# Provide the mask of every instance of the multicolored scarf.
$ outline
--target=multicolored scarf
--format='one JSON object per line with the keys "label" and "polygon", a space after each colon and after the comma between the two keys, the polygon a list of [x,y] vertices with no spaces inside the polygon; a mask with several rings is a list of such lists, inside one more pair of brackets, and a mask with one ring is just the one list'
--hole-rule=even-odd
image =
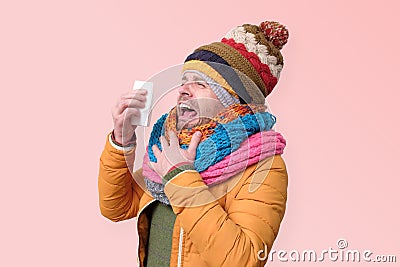
{"label": "multicolored scarf", "polygon": [[160,136],[171,130],[177,134],[182,149],[187,149],[190,142],[191,138],[196,131],[200,131],[202,135],[201,141],[197,148],[194,164],[195,169],[202,177],[205,184],[211,186],[221,183],[227,180],[231,177],[243,171],[249,166],[271,156],[283,153],[286,142],[282,135],[271,129],[276,121],[276,117],[265,111],[265,106],[255,105],[234,104],[223,110],[212,119],[208,123],[188,129],[183,129],[178,133],[176,129],[176,108],[174,108],[168,113],[163,115],[154,125],[143,161],[143,172],[147,188],[154,198],[164,203],[169,205],[169,201],[164,192],[164,187],[161,177],[149,167],[149,162],[157,162],[152,149],[153,145],[157,145],[162,150],[161,144],[159,140]]}

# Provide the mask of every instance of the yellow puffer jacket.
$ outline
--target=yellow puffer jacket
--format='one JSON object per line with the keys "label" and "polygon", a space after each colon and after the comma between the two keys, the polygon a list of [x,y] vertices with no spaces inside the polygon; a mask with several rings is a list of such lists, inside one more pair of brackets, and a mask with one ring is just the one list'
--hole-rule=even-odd
{"label": "yellow puffer jacket", "polygon": [[[165,191],[177,216],[173,231],[170,266],[188,266],[192,267],[213,266],[217,267],[224,266],[264,266],[266,262],[265,249],[269,252],[276,237],[285,211],[287,196],[288,177],[284,161],[281,156],[276,155],[249,167],[241,174],[236,175],[227,182],[208,188],[203,182],[198,172],[192,170],[181,172],[166,184]],[[143,190],[138,184],[143,184],[143,177],[140,169],[134,173],[133,178],[127,167],[124,152],[116,149],[107,141],[100,159],[100,166],[98,183],[100,208],[102,215],[113,221],[119,221],[138,217],[138,230],[139,240],[138,263],[143,267],[146,254],[146,244],[148,237],[149,220],[147,216],[146,207],[155,200],[148,192]],[[131,150],[127,155],[129,164],[133,162],[135,151]]]}

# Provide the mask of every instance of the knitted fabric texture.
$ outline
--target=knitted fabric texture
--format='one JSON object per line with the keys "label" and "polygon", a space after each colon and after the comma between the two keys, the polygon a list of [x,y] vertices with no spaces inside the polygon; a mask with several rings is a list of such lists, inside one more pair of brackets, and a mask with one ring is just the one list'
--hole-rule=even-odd
{"label": "knitted fabric texture", "polygon": [[[261,101],[257,95],[259,89],[264,97],[271,93],[278,81],[283,65],[283,58],[280,51],[287,42],[289,35],[287,28],[276,21],[264,21],[258,26],[249,24],[245,24],[237,27],[231,30],[223,37],[221,41],[201,46],[186,58],[185,62],[189,62],[194,60],[208,62],[213,62],[229,66],[237,72],[242,74],[240,78],[246,77],[253,82],[257,86],[248,86],[248,81],[242,81],[243,85],[246,89],[248,95],[253,96],[249,99],[243,99],[242,94],[237,92],[242,99],[241,103],[260,103]],[[240,86],[232,86],[237,91]]]}
{"label": "knitted fabric texture", "polygon": [[[265,111],[265,106],[259,105],[249,105],[235,104],[228,107],[221,111],[213,118],[208,123],[204,124],[191,128],[187,129],[188,128],[181,129],[179,133],[177,133],[177,120],[176,122],[177,114],[177,110],[175,106],[168,114],[165,114],[154,124],[152,134],[151,132],[149,147],[152,147],[155,143],[160,144],[158,139],[162,132],[164,134],[164,127],[166,127],[167,132],[171,130],[178,136],[181,145],[188,145],[192,137],[195,132],[200,131],[202,134],[201,142],[202,141],[211,136],[214,132],[218,124],[224,124],[234,120],[241,116],[248,114],[253,114]],[[272,125],[275,123],[275,117],[271,114],[267,113],[269,114],[269,120]],[[155,160],[155,156],[150,158]],[[166,137],[168,141],[168,136],[166,136]],[[151,142],[154,140],[154,143]]]}
{"label": "knitted fabric texture", "polygon": [[[186,150],[195,131],[201,130],[202,136],[202,142],[197,146],[196,157],[194,164],[195,170],[199,172],[205,183],[209,186],[225,181],[234,175],[244,170],[246,167],[275,154],[282,154],[286,143],[281,135],[271,130],[276,120],[273,115],[258,108],[258,112],[254,113],[249,105],[244,105],[236,104],[222,111],[207,124],[184,130],[177,134],[181,147]],[[143,161],[143,172],[147,188],[154,198],[164,203],[169,204],[169,200],[164,193],[164,186],[161,182],[161,178],[153,171],[148,167],[149,161],[156,162],[157,160],[153,153],[152,146],[157,145],[160,150],[162,149],[159,137],[170,129],[176,129],[176,112],[173,108],[169,114],[164,114],[156,123],[153,128],[147,148],[147,152]]]}
{"label": "knitted fabric texture", "polygon": [[[225,181],[230,177],[242,171],[249,166],[254,164],[268,157],[278,154],[282,154],[285,146],[286,142],[280,133],[271,130],[257,133],[250,136],[249,138],[242,142],[238,149],[225,157],[223,159],[200,173],[206,185],[210,185]],[[146,153],[143,160],[143,175],[148,179],[156,183],[162,183],[162,180],[160,176],[148,166],[149,162],[148,154]]]}

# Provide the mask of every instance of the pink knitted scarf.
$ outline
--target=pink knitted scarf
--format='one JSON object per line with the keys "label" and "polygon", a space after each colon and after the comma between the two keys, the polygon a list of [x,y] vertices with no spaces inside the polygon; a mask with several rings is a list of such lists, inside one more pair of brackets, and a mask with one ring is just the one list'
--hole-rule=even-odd
{"label": "pink knitted scarf", "polygon": [[[252,135],[243,142],[241,144],[239,148],[224,158],[219,162],[211,166],[207,169],[201,172],[200,173],[206,185],[210,185],[220,183],[245,170],[247,167],[274,155],[282,154],[286,143],[285,139],[283,138],[281,134],[272,130],[267,131],[263,131]],[[161,177],[149,167],[149,158],[146,151],[143,161],[143,175],[151,181],[161,184],[162,182]]]}

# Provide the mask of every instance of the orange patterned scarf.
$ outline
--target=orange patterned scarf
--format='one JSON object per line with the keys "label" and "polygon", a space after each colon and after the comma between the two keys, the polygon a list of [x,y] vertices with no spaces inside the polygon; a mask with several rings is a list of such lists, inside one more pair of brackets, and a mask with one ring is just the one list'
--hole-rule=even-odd
{"label": "orange patterned scarf", "polygon": [[[246,104],[233,104],[220,112],[213,118],[208,123],[193,127],[194,128],[183,129],[177,134],[177,121],[176,106],[171,110],[165,122],[166,132],[172,130],[178,135],[179,141],[181,145],[189,145],[191,139],[193,135],[196,131],[200,131],[202,134],[201,142],[213,134],[216,127],[219,123],[225,124],[236,119],[240,116],[243,116],[247,114],[252,114],[265,111],[266,107],[264,105]],[[166,135],[167,140],[169,135]]]}

